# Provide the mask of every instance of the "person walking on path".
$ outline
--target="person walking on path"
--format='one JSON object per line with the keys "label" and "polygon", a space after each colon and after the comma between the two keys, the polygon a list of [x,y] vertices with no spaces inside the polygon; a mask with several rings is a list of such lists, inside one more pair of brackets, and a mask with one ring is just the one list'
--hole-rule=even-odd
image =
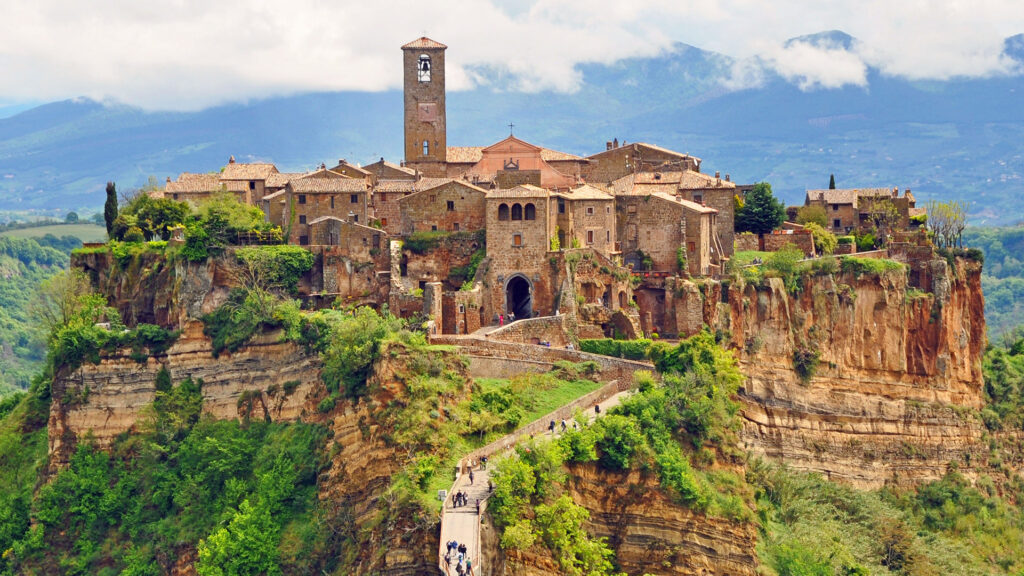
{"label": "person walking on path", "polygon": [[466,560],[466,571],[470,576],[474,576],[473,568],[471,559],[467,557]]}
{"label": "person walking on path", "polygon": [[503,327],[505,318],[504,314],[499,314],[499,327]]}
{"label": "person walking on path", "polygon": [[551,420],[549,424],[549,430],[552,435],[554,435],[556,424],[554,420]]}
{"label": "person walking on path", "polygon": [[473,485],[474,481],[474,473],[472,469],[469,471],[469,475],[470,485]]}

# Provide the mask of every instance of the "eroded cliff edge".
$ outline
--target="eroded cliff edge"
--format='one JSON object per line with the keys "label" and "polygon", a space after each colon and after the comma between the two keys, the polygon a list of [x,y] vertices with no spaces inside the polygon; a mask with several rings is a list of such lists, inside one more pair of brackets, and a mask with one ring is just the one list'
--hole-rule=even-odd
{"label": "eroded cliff edge", "polygon": [[[931,292],[914,288],[904,270],[877,272],[852,269],[803,276],[795,291],[787,288],[781,278],[766,279],[760,286],[751,283],[717,284],[694,291],[706,295],[695,304],[708,325],[716,327],[736,352],[747,381],[740,392],[744,421],[741,439],[747,450],[866,489],[888,484],[907,485],[941,477],[951,462],[964,467],[984,466],[987,449],[981,442],[983,427],[976,413],[983,403],[982,355],[985,347],[984,303],[980,283],[981,263],[963,258],[930,260]],[[811,368],[800,373],[799,363]]]}

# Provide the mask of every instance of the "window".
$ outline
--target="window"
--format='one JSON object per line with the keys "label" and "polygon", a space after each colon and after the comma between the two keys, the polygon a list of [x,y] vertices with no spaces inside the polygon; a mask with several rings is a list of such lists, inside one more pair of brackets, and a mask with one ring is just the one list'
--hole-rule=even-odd
{"label": "window", "polygon": [[838,211],[839,209],[839,208],[838,204],[832,204],[831,208],[833,212],[834,211]]}
{"label": "window", "polygon": [[430,82],[431,78],[431,59],[429,55],[425,54],[420,54],[417,65],[417,74],[419,82]]}
{"label": "window", "polygon": [[606,206],[606,214],[611,214],[611,206]]}
{"label": "window", "polygon": [[422,156],[428,156],[429,154],[429,142],[425,139],[422,143]]}
{"label": "window", "polygon": [[298,196],[298,203],[301,204],[306,204],[306,196],[302,194],[301,194],[299,195]]}
{"label": "window", "polygon": [[505,221],[509,220],[509,206],[503,203],[498,206],[498,221]]}
{"label": "window", "polygon": [[606,242],[610,242],[610,230],[606,230]]}
{"label": "window", "polygon": [[363,246],[367,246],[368,244],[367,238],[365,237],[363,237],[361,238]]}
{"label": "window", "polygon": [[627,208],[627,212],[631,214],[633,214],[637,212],[637,206],[634,204],[629,204]]}
{"label": "window", "polygon": [[839,219],[834,219],[833,222],[833,228],[839,229],[840,227],[841,229],[841,220]]}
{"label": "window", "polygon": [[386,227],[388,223],[388,221],[386,217],[380,219],[381,225],[382,227]]}
{"label": "window", "polygon": [[516,203],[517,204],[513,204],[511,211],[511,220],[523,220],[523,209],[520,204]]}
{"label": "window", "polygon": [[446,202],[447,211],[451,212],[455,210],[455,202],[450,200]]}
{"label": "window", "polygon": [[306,215],[299,215],[299,223],[301,224],[305,224],[307,223],[307,219]]}
{"label": "window", "polygon": [[179,196],[178,193],[173,193],[172,196],[173,200],[178,200]]}
{"label": "window", "polygon": [[560,214],[564,214],[565,212],[565,199],[560,197],[559,199],[558,197],[558,213]]}
{"label": "window", "polygon": [[592,230],[588,230],[587,233],[587,244],[593,244],[594,242],[594,231]]}
{"label": "window", "polygon": [[687,248],[689,252],[691,252],[695,251],[695,243],[693,242],[688,242],[687,244]]}
{"label": "window", "polygon": [[330,199],[330,208],[333,209],[335,208],[335,200],[334,196],[331,196]]}
{"label": "window", "polygon": [[354,222],[357,223],[359,222],[359,215],[357,214],[356,214],[352,216],[354,216]]}
{"label": "window", "polygon": [[694,202],[699,203],[703,203],[703,198],[702,194],[694,194],[693,199]]}
{"label": "window", "polygon": [[302,245],[308,245],[309,243],[309,237],[304,235],[303,236],[299,236],[299,244]]}
{"label": "window", "polygon": [[357,194],[351,194],[350,197],[350,203],[358,203],[359,199],[359,195]]}
{"label": "window", "polygon": [[463,304],[459,304],[458,309],[458,311],[461,315],[461,313],[465,313],[465,305]]}
{"label": "window", "polygon": [[524,219],[527,220],[536,220],[536,212],[535,205],[531,203],[525,204]]}
{"label": "window", "polygon": [[515,233],[513,236],[513,241],[512,245],[515,247],[519,247],[523,245],[522,240],[522,235],[519,233]]}
{"label": "window", "polygon": [[586,209],[586,214],[589,215],[593,215],[595,211],[594,212],[594,207],[590,206],[589,205]]}
{"label": "window", "polygon": [[372,242],[372,247],[376,249],[380,248],[380,243],[381,238],[380,235],[375,234],[373,237]]}
{"label": "window", "polygon": [[431,227],[431,231],[437,231],[437,227],[436,225],[432,225]]}
{"label": "window", "polygon": [[454,222],[456,223],[453,223],[453,231],[457,232],[460,231],[460,225],[458,222]]}
{"label": "window", "polygon": [[249,190],[255,190],[256,186],[256,185],[255,181],[250,181],[248,182]]}

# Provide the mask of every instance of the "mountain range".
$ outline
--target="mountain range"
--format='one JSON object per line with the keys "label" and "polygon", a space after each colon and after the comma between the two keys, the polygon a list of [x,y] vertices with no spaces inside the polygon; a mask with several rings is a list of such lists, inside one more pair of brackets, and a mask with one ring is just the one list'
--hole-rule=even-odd
{"label": "mountain range", "polygon": [[[736,182],[768,181],[787,203],[802,203],[805,189],[826,187],[833,172],[839,187],[892,186],[912,189],[917,199],[961,199],[971,201],[971,222],[977,224],[1013,224],[1024,220],[1024,210],[1017,201],[1024,191],[1024,74],[914,82],[868,67],[866,85],[827,89],[804,89],[765,66],[758,82],[744,89],[728,88],[737,59],[678,43],[662,55],[579,66],[583,84],[573,93],[524,93],[511,89],[499,71],[483,67],[471,71],[482,80],[475,89],[448,93],[447,104],[449,145],[488,145],[506,136],[511,122],[518,137],[540,145],[582,155],[602,151],[609,140],[647,141],[703,158],[703,171],[729,173]],[[239,161],[268,160],[283,170],[300,171],[343,158],[364,164],[382,157],[397,161],[402,155],[402,96],[400,91],[299,94],[223,105],[196,112],[161,112],[81,98],[45,104],[0,119],[0,210],[96,208],[102,203],[104,183],[114,179],[122,190],[143,185],[151,175],[161,180],[184,171],[216,171],[233,154]],[[855,40],[842,32],[832,31],[791,40],[849,48]],[[1024,67],[1024,34],[1005,39],[1003,54]]]}

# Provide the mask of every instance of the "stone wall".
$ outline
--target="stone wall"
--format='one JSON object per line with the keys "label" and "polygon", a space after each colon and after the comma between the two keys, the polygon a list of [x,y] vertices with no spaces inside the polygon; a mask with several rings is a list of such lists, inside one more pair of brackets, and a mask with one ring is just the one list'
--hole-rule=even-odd
{"label": "stone wall", "polygon": [[549,342],[551,346],[564,347],[571,342],[567,323],[571,321],[567,315],[559,315],[557,316],[548,316],[515,321],[487,334],[488,339],[501,341],[536,345],[542,342]]}
{"label": "stone wall", "polygon": [[743,233],[734,235],[734,244],[736,252],[747,251],[760,251],[760,240],[758,235],[750,233]]}
{"label": "stone wall", "polygon": [[447,235],[438,239],[423,253],[415,253],[407,248],[402,249],[405,262],[405,277],[418,288],[420,283],[433,282],[443,282],[448,290],[460,289],[461,281],[451,278],[452,268],[469,266],[472,255],[483,246],[482,241],[483,233],[460,232]]}
{"label": "stone wall", "polygon": [[808,230],[800,231],[793,230],[793,231],[780,231],[762,235],[764,247],[764,251],[771,252],[778,251],[788,244],[792,244],[804,252],[806,256],[811,257],[815,255],[815,250],[813,240],[813,235]]}
{"label": "stone wall", "polygon": [[682,204],[656,196],[616,196],[616,209],[620,247],[626,263],[632,263],[637,270],[641,269],[641,263],[637,256],[639,250],[652,259],[654,270],[678,272],[677,248],[685,241],[687,222],[684,218]]}

